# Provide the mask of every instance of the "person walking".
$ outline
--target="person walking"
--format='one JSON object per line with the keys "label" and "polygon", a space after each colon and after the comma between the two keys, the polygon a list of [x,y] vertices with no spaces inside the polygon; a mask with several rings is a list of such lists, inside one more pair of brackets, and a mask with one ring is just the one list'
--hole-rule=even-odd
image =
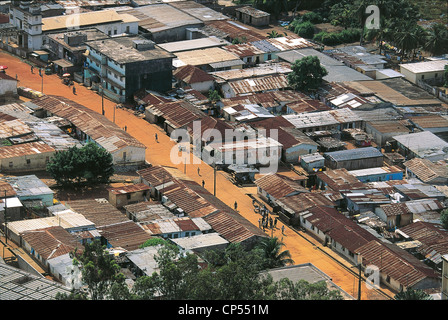
{"label": "person walking", "polygon": [[203,180],[202,180],[202,185],[203,189],[205,185],[205,181]]}
{"label": "person walking", "polygon": [[31,64],[31,71],[32,75],[34,72],[33,73],[34,69],[34,68]]}
{"label": "person walking", "polygon": [[158,136],[156,132],[155,135],[155,140],[158,144]]}
{"label": "person walking", "polygon": [[284,235],[284,231],[285,229],[283,224],[281,230],[283,235]]}
{"label": "person walking", "polygon": [[274,228],[276,228],[276,224],[277,224],[278,217],[275,217],[274,222]]}
{"label": "person walking", "polygon": [[200,168],[198,166],[197,171],[197,172],[200,177]]}
{"label": "person walking", "polygon": [[76,89],[74,85],[73,86],[73,94],[76,95]]}
{"label": "person walking", "polygon": [[237,210],[238,205],[236,200],[234,204],[234,209]]}

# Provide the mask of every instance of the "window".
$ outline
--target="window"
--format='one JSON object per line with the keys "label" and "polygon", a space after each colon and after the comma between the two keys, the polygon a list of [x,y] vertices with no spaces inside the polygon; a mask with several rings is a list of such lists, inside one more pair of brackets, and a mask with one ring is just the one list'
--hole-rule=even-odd
{"label": "window", "polygon": [[26,159],[27,166],[28,165],[30,164],[30,159]]}
{"label": "window", "polygon": [[127,200],[130,200],[131,198],[131,194],[127,194],[126,196]]}
{"label": "window", "polygon": [[12,168],[13,166],[13,162],[9,162],[9,167]]}
{"label": "window", "polygon": [[423,75],[422,74],[421,79],[424,79],[425,76]]}

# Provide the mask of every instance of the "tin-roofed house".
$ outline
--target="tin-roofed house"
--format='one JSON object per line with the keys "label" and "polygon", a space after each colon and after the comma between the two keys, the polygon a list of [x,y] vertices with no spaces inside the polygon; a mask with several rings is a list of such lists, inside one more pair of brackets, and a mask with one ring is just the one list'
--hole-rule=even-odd
{"label": "tin-roofed house", "polygon": [[82,252],[84,247],[79,242],[76,236],[71,234],[62,227],[58,226],[54,226],[48,228],[29,231],[22,234],[22,247],[34,257],[38,260],[40,264],[48,270],[49,269],[48,260],[74,251]]}
{"label": "tin-roofed house", "polygon": [[237,19],[243,23],[259,27],[261,26],[265,26],[269,25],[270,19],[270,14],[261,10],[248,6],[247,6],[235,9],[235,14]]}
{"label": "tin-roofed house", "polygon": [[373,240],[356,249],[355,253],[360,255],[362,259],[362,266],[366,267],[369,265],[377,266],[381,283],[398,292],[406,290],[410,288],[415,289],[435,289],[440,290],[441,282],[441,278],[440,274],[403,249],[399,248],[397,245],[385,243],[377,240]]}
{"label": "tin-roofed house", "polygon": [[362,148],[337,151],[325,153],[324,156],[326,158],[325,165],[329,168],[333,169],[337,169],[344,168],[348,170],[354,170],[377,167],[383,167],[383,154],[377,149],[373,147]]}
{"label": "tin-roofed house", "polygon": [[113,158],[113,164],[118,168],[131,168],[145,164],[145,152],[146,146],[140,142],[107,118],[71,100],[58,96],[44,96],[44,97],[30,101],[29,106],[35,110],[43,109],[47,116],[58,116],[70,122],[68,128],[75,132],[76,137],[80,140],[86,142],[93,141],[111,154]]}
{"label": "tin-roofed house", "polygon": [[410,160],[403,163],[406,169],[406,176],[410,178],[416,178],[425,183],[436,185],[448,185],[448,167],[446,163],[434,163],[427,159],[414,158]]}
{"label": "tin-roofed house", "polygon": [[54,193],[44,182],[34,175],[27,175],[23,176],[9,177],[2,178],[10,184],[17,194],[17,196],[23,204],[29,201],[39,201],[43,206],[48,207],[53,206]]}
{"label": "tin-roofed house", "polygon": [[290,178],[273,173],[267,174],[255,180],[255,184],[257,185],[257,192],[261,197],[274,206],[276,206],[276,200],[285,197],[295,195],[301,193],[308,192],[308,190],[304,188],[300,181],[296,181]]}
{"label": "tin-roofed house", "polygon": [[421,158],[427,159],[433,162],[437,161],[442,160],[448,157],[448,143],[437,136],[433,133],[429,131],[421,131],[423,132],[412,133],[404,135],[394,136],[393,138],[396,142],[398,149],[399,153],[406,157],[406,161],[416,157]]}
{"label": "tin-roofed house", "polygon": [[190,65],[186,65],[180,67],[173,72],[173,76],[177,81],[177,85],[181,88],[190,87],[202,93],[207,93],[214,88],[214,78],[206,72],[199,68],[195,66]]}
{"label": "tin-roofed house", "polygon": [[116,208],[121,208],[129,204],[145,201],[149,198],[150,191],[150,187],[140,182],[139,184],[111,187],[107,189],[109,193],[109,202],[113,204]]}

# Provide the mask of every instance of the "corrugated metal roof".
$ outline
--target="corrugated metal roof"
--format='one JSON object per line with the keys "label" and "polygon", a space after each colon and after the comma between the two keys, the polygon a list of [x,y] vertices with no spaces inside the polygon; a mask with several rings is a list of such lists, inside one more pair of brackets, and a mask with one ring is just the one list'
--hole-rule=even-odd
{"label": "corrugated metal roof", "polygon": [[251,93],[257,93],[272,90],[278,90],[285,89],[290,87],[286,75],[281,74],[279,75],[274,75],[248,79],[233,81],[231,81],[228,83],[235,95],[239,95]]}
{"label": "corrugated metal roof", "polygon": [[436,273],[433,269],[423,263],[409,253],[393,244],[388,244],[373,240],[356,250],[356,253],[360,253],[362,257],[362,263],[364,266],[371,265],[377,266],[383,275],[387,275],[392,279],[396,281],[405,287],[411,287],[428,278],[435,278],[440,279],[440,275]]}
{"label": "corrugated metal roof", "polygon": [[86,107],[66,98],[57,96],[45,96],[41,98],[35,99],[30,102],[36,106],[44,109],[55,115],[68,120],[76,127],[82,131],[104,148],[111,153],[115,152],[126,146],[146,149],[145,145],[140,142],[107,118],[91,110]]}
{"label": "corrugated metal roof", "polygon": [[97,228],[101,235],[114,247],[119,247],[124,249],[128,251],[137,249],[146,241],[152,237],[138,224],[132,221],[128,220],[125,221],[98,227]]}
{"label": "corrugated metal roof", "polygon": [[42,141],[36,141],[38,142],[33,142],[16,145],[4,146],[0,147],[0,159],[6,159],[25,156],[29,155],[42,154],[47,154],[47,156],[51,156],[56,150]]}
{"label": "corrugated metal roof", "polygon": [[22,270],[0,262],[0,300],[54,300],[58,293],[70,294],[70,289],[58,283],[37,275],[26,272]]}
{"label": "corrugated metal roof", "polygon": [[45,260],[53,258],[72,252],[76,249],[79,253],[83,251],[83,245],[79,243],[77,237],[69,233],[63,228],[59,226],[55,226],[44,229],[28,231],[22,234],[22,239],[25,241]]}
{"label": "corrugated metal roof", "polygon": [[293,193],[302,192],[308,192],[308,190],[303,187],[298,183],[286,177],[282,177],[277,174],[273,173],[271,174],[267,174],[255,180],[255,184],[261,189],[267,193],[275,199],[281,198]]}
{"label": "corrugated metal roof", "polygon": [[93,222],[97,228],[100,226],[108,226],[106,225],[117,223],[129,221],[129,219],[105,199],[85,199],[81,200],[70,200],[66,202],[66,206],[74,211],[83,215],[87,219]]}
{"label": "corrugated metal roof", "polygon": [[331,159],[335,161],[342,161],[373,158],[379,157],[383,157],[383,154],[377,149],[373,147],[367,147],[365,148],[361,148],[345,150],[330,152],[325,153],[324,156]]}

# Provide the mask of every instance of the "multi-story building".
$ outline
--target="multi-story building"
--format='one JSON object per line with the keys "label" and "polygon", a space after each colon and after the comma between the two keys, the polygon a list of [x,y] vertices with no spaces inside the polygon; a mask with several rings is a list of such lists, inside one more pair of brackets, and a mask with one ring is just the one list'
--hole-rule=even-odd
{"label": "multi-story building", "polygon": [[12,1],[10,9],[10,23],[18,30],[6,40],[14,42],[20,47],[29,51],[40,50],[46,43],[47,39],[45,36],[52,33],[58,33],[70,31],[77,31],[84,28],[94,27],[110,36],[117,36],[127,34],[137,34],[139,20],[133,16],[125,13],[120,13],[112,9],[88,12],[81,12],[70,14],[48,17],[43,17],[40,3],[33,1]]}
{"label": "multi-story building", "polygon": [[40,49],[42,45],[42,16],[40,4],[35,4],[30,1],[12,1],[10,8],[10,23],[17,28],[18,31],[15,36],[10,37],[12,41],[17,43],[18,46],[26,49],[35,50]]}
{"label": "multi-story building", "polygon": [[170,90],[172,86],[172,62],[174,55],[156,45],[151,41],[139,36],[125,37],[127,36],[86,42],[87,48],[89,54],[86,60],[87,64],[84,70],[84,80],[86,85],[99,85],[99,91],[111,99],[118,102],[123,102],[128,99],[132,99],[134,93],[142,89],[164,92]]}

